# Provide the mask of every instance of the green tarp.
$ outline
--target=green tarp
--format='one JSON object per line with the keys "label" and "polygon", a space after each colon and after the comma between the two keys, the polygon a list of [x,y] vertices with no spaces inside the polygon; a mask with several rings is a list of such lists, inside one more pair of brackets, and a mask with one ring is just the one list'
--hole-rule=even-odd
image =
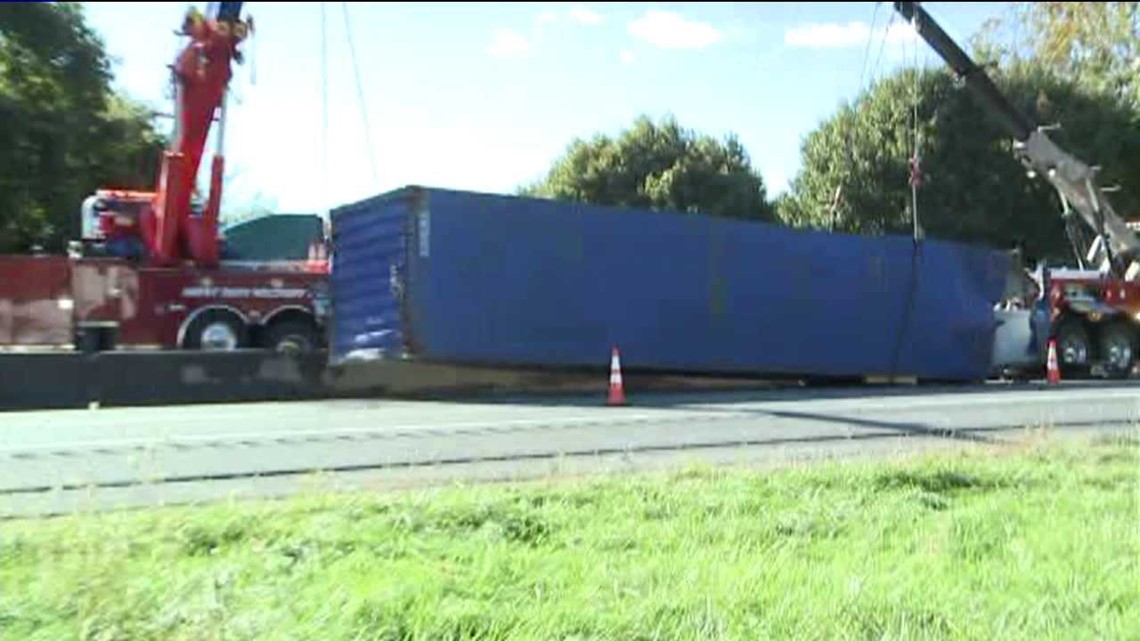
{"label": "green tarp", "polygon": [[229,225],[223,228],[224,243],[223,255],[228,260],[258,261],[303,260],[307,259],[310,243],[322,237],[322,221],[319,216],[308,214],[272,214]]}

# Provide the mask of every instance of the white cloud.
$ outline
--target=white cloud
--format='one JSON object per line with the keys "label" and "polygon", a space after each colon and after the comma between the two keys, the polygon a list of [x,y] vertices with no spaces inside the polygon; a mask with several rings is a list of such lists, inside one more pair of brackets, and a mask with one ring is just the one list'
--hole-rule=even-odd
{"label": "white cloud", "polygon": [[910,23],[894,23],[887,31],[886,36],[888,44],[911,43],[917,43],[919,40],[919,35]]}
{"label": "white cloud", "polygon": [[604,18],[601,14],[583,5],[577,5],[564,12],[552,10],[546,10],[541,12],[536,16],[535,21],[538,26],[543,26],[553,24],[567,19],[572,22],[582,25],[596,25],[602,23]]}
{"label": "white cloud", "polygon": [[603,19],[600,14],[585,7],[580,6],[569,9],[569,16],[572,20],[581,24],[590,25],[595,25],[600,23]]}
{"label": "white cloud", "polygon": [[650,10],[628,25],[628,31],[632,36],[661,48],[670,49],[701,49],[720,42],[723,38],[723,34],[709,23],[688,20],[674,12]]}
{"label": "white cloud", "polygon": [[631,51],[627,50],[622,50],[619,55],[620,61],[624,64],[632,64],[635,60],[635,56]]}
{"label": "white cloud", "polygon": [[[784,43],[794,47],[819,48],[842,48],[865,44],[872,35],[870,27],[865,22],[855,21],[845,25],[836,23],[821,23],[805,25],[790,29],[785,32]],[[892,23],[889,29],[882,28],[876,29],[872,39],[874,43],[881,42],[885,35],[887,44],[911,43],[917,41],[917,35],[910,23]]]}
{"label": "white cloud", "polygon": [[494,34],[492,40],[487,50],[491,55],[498,57],[507,57],[520,56],[526,54],[529,49],[529,42],[524,36],[512,30],[506,29],[497,29]]}
{"label": "white cloud", "polygon": [[556,22],[558,19],[558,13],[551,10],[540,12],[535,20],[537,24],[542,25],[550,24]]}

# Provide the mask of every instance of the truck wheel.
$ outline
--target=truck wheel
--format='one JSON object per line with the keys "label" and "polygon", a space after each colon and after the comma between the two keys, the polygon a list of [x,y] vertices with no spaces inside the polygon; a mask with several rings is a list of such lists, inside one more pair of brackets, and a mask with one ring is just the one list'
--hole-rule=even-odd
{"label": "truck wheel", "polygon": [[1060,368],[1065,376],[1079,376],[1088,370],[1092,350],[1089,335],[1082,321],[1077,318],[1067,318],[1060,323],[1056,333],[1058,363]]}
{"label": "truck wheel", "polygon": [[1127,377],[1135,359],[1135,350],[1136,336],[1133,328],[1124,322],[1115,321],[1106,325],[1100,333],[1098,342],[1100,358],[1104,365],[1108,376],[1115,378]]}
{"label": "truck wheel", "polygon": [[272,351],[291,354],[309,353],[317,349],[318,339],[316,330],[311,322],[299,319],[290,319],[272,323],[268,328],[265,337],[265,346]]}
{"label": "truck wheel", "polygon": [[195,318],[187,328],[184,340],[184,347],[188,349],[208,351],[231,351],[244,347],[246,343],[247,329],[242,321],[230,313],[219,310],[210,310]]}

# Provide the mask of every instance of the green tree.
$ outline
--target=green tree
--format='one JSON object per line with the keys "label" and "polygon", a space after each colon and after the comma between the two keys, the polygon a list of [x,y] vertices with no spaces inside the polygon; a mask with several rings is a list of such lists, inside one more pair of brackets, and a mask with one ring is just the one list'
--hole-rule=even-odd
{"label": "green tree", "polygon": [[1125,101],[1140,113],[1140,2],[1020,2],[1020,20],[1030,33],[1030,46],[1034,58],[1058,71],[1065,77],[1080,81],[1096,91],[1112,94]]}
{"label": "green tree", "polygon": [[[1012,154],[1012,142],[966,88],[958,85],[948,72],[904,70],[876,84],[806,138],[802,146],[802,169],[779,209],[779,217],[788,224],[857,233],[909,233],[912,223],[908,160],[913,151],[915,126],[911,111],[917,101],[917,122],[924,181],[918,192],[919,221],[927,235],[1005,247],[1021,242],[1032,256],[1070,258],[1056,194],[1043,178],[1030,179]],[[1039,64],[1023,62],[995,74],[995,80],[1015,106],[1040,123],[1061,123],[1064,129],[1051,135],[1065,148],[1090,164],[1102,165],[1104,183],[1120,183],[1124,191],[1113,199],[1118,212],[1140,214],[1140,133],[1132,122],[1132,114],[1111,96],[1065,81]]]}
{"label": "green tree", "polygon": [[1140,127],[1140,2],[1112,2],[1090,3],[1062,2],[1021,2],[1012,4],[1008,16],[987,21],[972,39],[973,55],[980,61],[999,66],[1029,62],[1052,70],[1062,78],[1078,84],[1097,94],[1112,96],[1132,111],[1134,122]]}
{"label": "green tree", "polygon": [[598,134],[588,141],[575,139],[543,180],[520,190],[520,194],[605,205],[697,212],[713,216],[746,219],[774,220],[774,208],[768,203],[762,178],[753,169],[748,155],[735,136],[728,136],[723,142],[682,128],[673,117],[667,117],[656,123],[644,115],[616,138]]}
{"label": "green tree", "polygon": [[37,243],[49,249],[62,249],[64,240],[78,233],[78,211],[82,200],[98,186],[142,189],[153,186],[164,139],[156,131],[148,111],[111,90],[110,64],[101,40],[86,24],[79,3],[1,3],[0,8],[0,251],[22,251]]}

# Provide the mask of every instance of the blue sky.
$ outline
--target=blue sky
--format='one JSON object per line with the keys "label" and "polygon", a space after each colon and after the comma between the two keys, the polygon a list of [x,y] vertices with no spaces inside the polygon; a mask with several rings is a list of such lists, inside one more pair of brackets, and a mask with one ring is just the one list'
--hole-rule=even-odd
{"label": "blue sky", "polygon": [[[942,64],[895,15],[890,3],[553,3],[467,4],[402,2],[346,4],[369,126],[364,125],[349,53],[343,3],[324,3],[328,65],[327,189],[322,159],[321,3],[246,2],[245,13],[253,16],[257,34],[246,45],[247,64],[236,68],[225,140],[230,187],[224,198],[230,211],[259,198],[281,212],[316,212],[409,183],[503,193],[542,176],[573,138],[620,131],[642,113],[655,117],[673,113],[684,126],[717,136],[737,133],[773,194],[782,191],[798,169],[802,138],[874,79],[901,65]],[[175,34],[188,3],[84,3],[90,23],[100,33],[115,60],[116,85],[160,111],[171,112],[167,67],[183,43]],[[927,2],[923,5],[961,45],[989,18],[1008,15],[1008,3]]]}

